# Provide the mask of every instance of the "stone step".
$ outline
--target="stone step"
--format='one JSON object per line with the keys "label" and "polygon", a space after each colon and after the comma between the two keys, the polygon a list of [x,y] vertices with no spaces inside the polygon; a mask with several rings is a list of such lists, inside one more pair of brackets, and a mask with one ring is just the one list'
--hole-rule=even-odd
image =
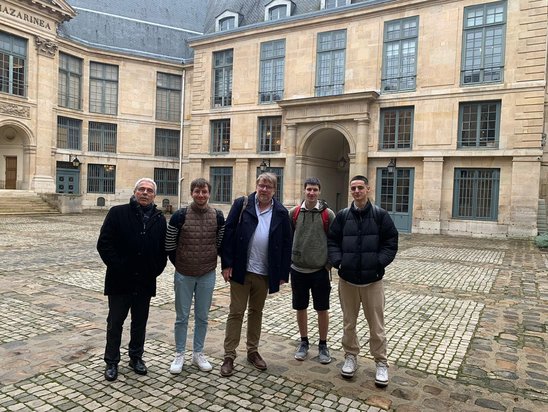
{"label": "stone step", "polygon": [[37,194],[35,192],[22,190],[0,190],[0,215],[26,215],[49,214],[59,214],[58,210],[50,205]]}

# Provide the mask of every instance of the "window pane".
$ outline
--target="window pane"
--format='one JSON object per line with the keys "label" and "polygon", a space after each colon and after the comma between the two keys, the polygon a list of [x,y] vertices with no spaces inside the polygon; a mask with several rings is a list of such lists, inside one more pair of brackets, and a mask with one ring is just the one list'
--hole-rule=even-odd
{"label": "window pane", "polygon": [[259,152],[279,152],[281,145],[281,117],[267,117],[259,119]]}
{"label": "window pane", "polygon": [[498,210],[499,169],[455,169],[453,217],[460,218],[484,220],[497,220]]}
{"label": "window pane", "polygon": [[384,34],[383,68],[382,91],[391,91],[414,90],[416,86],[416,62],[418,35],[418,17],[412,17],[410,18],[391,21],[385,23]]}
{"label": "window pane", "polygon": [[211,151],[214,153],[225,153],[229,152],[230,146],[230,120],[226,119],[215,121],[211,121]]}
{"label": "window pane", "polygon": [[89,122],[88,145],[88,150],[92,151],[116,153],[117,131],[117,125],[115,124],[93,122]]}
{"label": "window pane", "polygon": [[118,83],[118,66],[111,65],[93,62],[90,62],[90,112],[117,115]]}
{"label": "window pane", "polygon": [[227,51],[216,52],[213,54],[214,68],[213,66],[214,76],[214,96],[213,94],[214,107],[231,106],[232,88],[232,74],[233,50],[225,50]]}
{"label": "window pane", "polygon": [[479,103],[465,103],[461,105],[459,114],[460,130],[458,147],[498,147],[499,136],[500,110],[500,102],[481,102]]}
{"label": "window pane", "polygon": [[285,63],[285,40],[277,40],[279,41],[266,42],[261,44],[260,79],[259,103],[270,103],[283,98],[284,75]]}
{"label": "window pane", "polygon": [[181,115],[182,78],[181,76],[162,73],[157,73],[156,107],[156,119],[168,121],[179,122]]}
{"label": "window pane", "polygon": [[232,194],[232,167],[210,167],[210,180],[212,188],[211,201],[215,202],[224,203],[230,203]]}
{"label": "window pane", "polygon": [[58,119],[57,142],[57,147],[59,148],[79,150],[81,149],[81,137],[82,121],[77,119],[73,119],[59,116]]}
{"label": "window pane", "polygon": [[180,134],[178,130],[162,129],[155,129],[155,156],[161,156],[175,158],[179,157],[180,138]]}
{"label": "window pane", "polygon": [[167,196],[176,196],[178,193],[178,179],[179,169],[170,169],[154,168],[154,180],[157,185],[157,194]]}
{"label": "window pane", "polygon": [[412,141],[412,128],[414,108],[399,108],[397,109],[383,109],[381,112],[381,128],[380,149],[407,149],[411,147]]}
{"label": "window pane", "polygon": [[115,187],[116,165],[88,164],[88,172],[87,191],[90,193],[115,193]]}

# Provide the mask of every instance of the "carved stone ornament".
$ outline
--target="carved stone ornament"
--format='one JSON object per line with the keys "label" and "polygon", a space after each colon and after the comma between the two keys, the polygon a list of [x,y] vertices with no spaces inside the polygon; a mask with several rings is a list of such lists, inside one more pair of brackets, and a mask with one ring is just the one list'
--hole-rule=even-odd
{"label": "carved stone ornament", "polygon": [[48,39],[39,37],[40,36],[35,36],[35,40],[36,48],[40,54],[50,57],[54,57],[56,53],[58,48],[58,44]]}
{"label": "carved stone ornament", "polygon": [[1,113],[18,117],[26,118],[30,118],[30,108],[28,107],[23,106],[14,104],[6,103],[0,103],[0,113]]}

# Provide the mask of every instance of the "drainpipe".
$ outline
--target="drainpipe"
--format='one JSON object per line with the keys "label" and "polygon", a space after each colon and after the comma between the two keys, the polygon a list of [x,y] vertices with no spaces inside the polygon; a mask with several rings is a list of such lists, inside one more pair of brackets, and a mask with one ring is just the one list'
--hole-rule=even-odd
{"label": "drainpipe", "polygon": [[[185,104],[186,76],[186,70],[183,68],[182,79],[181,107],[180,135],[179,148],[179,162],[178,185],[178,208],[182,207],[182,183],[184,179],[183,174],[182,166],[183,162],[183,140],[184,122]],[[184,64],[184,60],[182,63]]]}

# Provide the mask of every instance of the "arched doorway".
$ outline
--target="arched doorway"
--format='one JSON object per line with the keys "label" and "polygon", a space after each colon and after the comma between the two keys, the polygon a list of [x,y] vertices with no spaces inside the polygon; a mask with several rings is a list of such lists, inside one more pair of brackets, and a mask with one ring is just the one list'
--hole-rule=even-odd
{"label": "arched doorway", "polygon": [[23,129],[13,124],[0,125],[0,189],[28,189],[29,185],[28,150],[24,150],[28,145],[29,140],[28,136]]}
{"label": "arched doorway", "polygon": [[349,154],[350,148],[347,138],[342,132],[334,128],[326,127],[314,131],[308,136],[302,149],[301,163],[301,183],[307,177],[314,176],[319,178],[322,183],[321,196],[328,204],[330,208],[336,212],[341,209],[348,206],[348,184],[350,160]]}

